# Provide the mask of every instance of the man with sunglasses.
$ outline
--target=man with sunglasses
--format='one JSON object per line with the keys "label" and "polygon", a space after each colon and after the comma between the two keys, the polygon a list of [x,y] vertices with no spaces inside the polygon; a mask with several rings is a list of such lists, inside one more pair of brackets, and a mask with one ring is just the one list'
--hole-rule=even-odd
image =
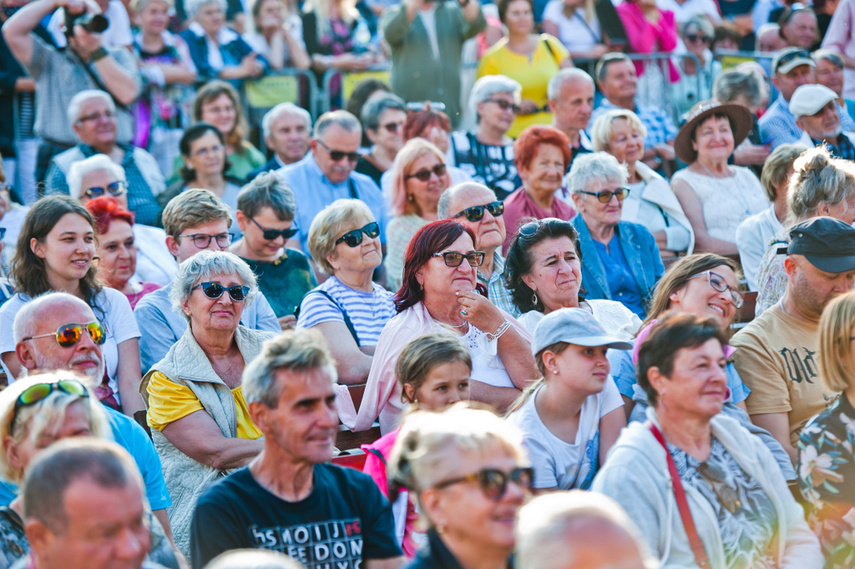
{"label": "man with sunglasses", "polygon": [[340,567],[375,569],[396,569],[405,563],[396,538],[391,508],[371,478],[355,470],[330,464],[339,423],[334,388],[336,381],[335,363],[320,332],[311,330],[288,331],[266,343],[263,351],[244,370],[242,387],[252,421],[264,434],[264,448],[254,461],[208,489],[198,500],[191,527],[191,556],[194,569],[200,569],[216,556],[228,550],[251,548],[279,551],[297,559],[308,569]]}
{"label": "man with sunglasses", "polygon": [[316,122],[310,147],[311,152],[302,160],[277,171],[294,193],[297,205],[296,223],[299,230],[299,237],[303,253],[310,255],[308,247],[308,231],[315,216],[327,205],[338,199],[358,199],[366,203],[381,227],[381,240],[385,241],[385,228],[388,216],[386,205],[378,186],[371,178],[354,171],[360,156],[359,150],[361,142],[362,128],[357,118],[347,111],[340,110],[323,114]]}
{"label": "man with sunglasses", "polygon": [[[169,202],[163,212],[163,224],[166,234],[167,246],[179,265],[202,250],[227,251],[234,235],[228,232],[232,219],[230,209],[209,190],[192,189],[183,192]],[[187,328],[187,319],[183,313],[175,310],[169,296],[173,285],[168,285],[144,296],[133,311],[140,329],[140,351],[142,374],[146,373],[152,366],[162,360],[169,350],[183,335]],[[264,295],[259,293],[257,299],[244,310],[241,320],[243,327],[280,333],[281,327],[275,314]]]}
{"label": "man with sunglasses", "polygon": [[788,284],[780,302],[765,311],[736,334],[730,343],[736,348],[732,359],[740,376],[752,392],[745,401],[753,423],[771,432],[796,463],[797,453],[794,444],[805,424],[829,405],[838,394],[827,389],[818,374],[818,324],[824,308],[833,298],[852,289],[855,282],[855,229],[845,222],[829,217],[816,217],[795,225],[790,231],[790,243],[784,263]]}
{"label": "man with sunglasses", "polygon": [[789,108],[790,101],[797,88],[803,85],[816,83],[815,64],[808,51],[794,47],[789,47],[779,51],[772,63],[773,74],[772,79],[774,85],[779,91],[779,96],[770,106],[758,122],[762,141],[771,144],[773,149],[782,144],[797,142],[801,136],[802,132]]}
{"label": "man with sunglasses", "polygon": [[[69,370],[77,372],[88,379],[89,386],[99,384],[104,374],[104,360],[101,348],[106,331],[98,321],[90,306],[80,299],[68,293],[52,292],[36,298],[27,304],[17,313],[13,326],[16,353],[22,366],[28,372],[58,370]],[[145,483],[147,497],[153,512],[163,526],[171,542],[172,538],[166,509],[172,503],[164,480],[160,461],[149,436],[135,420],[115,410],[108,405],[104,405],[115,441],[125,448],[136,462]],[[13,498],[0,489],[0,504]],[[90,395],[98,396],[95,389]]]}
{"label": "man with sunglasses", "polygon": [[135,222],[150,225],[158,225],[161,207],[156,197],[165,190],[165,179],[155,158],[144,149],[117,142],[116,105],[108,93],[98,90],[87,90],[79,93],[71,99],[67,111],[68,120],[80,142],[75,146],[57,155],[50,161],[45,180],[45,194],[69,194],[69,183],[67,179],[72,164],[97,154],[104,154],[124,169],[127,181],[128,207],[136,214]]}
{"label": "man with sunglasses", "polygon": [[440,198],[438,205],[438,212],[440,219],[453,219],[472,230],[475,235],[475,249],[484,252],[484,260],[477,270],[477,282],[486,287],[488,299],[495,305],[515,317],[519,317],[519,310],[513,302],[505,285],[504,276],[505,259],[500,255],[500,249],[506,238],[506,228],[503,215],[504,211],[504,204],[497,200],[496,194],[485,186],[472,182],[465,182],[452,187],[445,191]]}

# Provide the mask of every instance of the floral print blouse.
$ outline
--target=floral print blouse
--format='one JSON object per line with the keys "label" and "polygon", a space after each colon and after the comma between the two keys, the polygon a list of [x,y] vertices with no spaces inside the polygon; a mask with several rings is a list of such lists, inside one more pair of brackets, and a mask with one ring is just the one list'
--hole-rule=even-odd
{"label": "floral print blouse", "polygon": [[844,393],[833,403],[804,428],[798,443],[799,452],[798,481],[801,492],[809,505],[806,515],[808,522],[819,538],[827,564],[826,569],[839,569],[855,567],[855,456],[852,451],[855,446],[855,410]]}

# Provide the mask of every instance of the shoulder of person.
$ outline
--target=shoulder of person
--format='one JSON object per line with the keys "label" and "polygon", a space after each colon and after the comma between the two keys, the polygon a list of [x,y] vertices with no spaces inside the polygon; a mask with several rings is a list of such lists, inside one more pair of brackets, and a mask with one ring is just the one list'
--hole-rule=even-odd
{"label": "shoulder of person", "polygon": [[730,343],[734,348],[747,347],[761,348],[765,350],[766,344],[765,339],[772,331],[770,327],[777,327],[781,320],[783,313],[777,302],[742,328],[731,338]]}

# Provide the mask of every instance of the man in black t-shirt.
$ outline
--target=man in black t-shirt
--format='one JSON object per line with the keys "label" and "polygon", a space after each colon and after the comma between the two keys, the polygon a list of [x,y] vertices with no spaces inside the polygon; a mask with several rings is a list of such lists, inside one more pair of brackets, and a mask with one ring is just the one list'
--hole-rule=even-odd
{"label": "man in black t-shirt", "polygon": [[336,380],[335,366],[322,336],[310,329],[284,333],[266,344],[262,352],[244,371],[242,387],[252,421],[265,435],[263,451],[252,463],[211,487],[199,498],[191,527],[191,552],[193,569],[200,569],[222,552],[240,548],[260,548],[278,551],[297,559],[308,569],[396,569],[405,562],[395,537],[393,516],[388,502],[370,477],[358,471],[330,465],[338,422],[333,385]]}

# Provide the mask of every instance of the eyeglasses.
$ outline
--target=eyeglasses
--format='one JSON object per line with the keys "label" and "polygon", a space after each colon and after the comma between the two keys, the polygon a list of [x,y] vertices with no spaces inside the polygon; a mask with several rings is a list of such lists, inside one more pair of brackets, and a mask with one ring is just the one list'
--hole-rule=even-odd
{"label": "eyeglasses", "polygon": [[80,323],[72,323],[60,326],[55,333],[44,334],[22,338],[22,341],[26,341],[46,337],[54,337],[59,345],[64,348],[68,348],[77,344],[83,336],[84,329],[87,332],[94,343],[100,345],[104,343],[106,339],[106,330],[99,322],[95,321],[86,324]]}
{"label": "eyeglasses", "polygon": [[473,222],[480,221],[484,216],[485,209],[494,217],[498,217],[504,214],[504,204],[500,200],[483,205],[473,206],[465,209],[453,216],[453,219],[463,216],[465,216],[468,221]]}
{"label": "eyeglasses", "polygon": [[426,182],[430,180],[431,174],[435,174],[437,177],[441,177],[446,174],[447,168],[445,164],[437,164],[431,169],[422,169],[412,174],[406,176],[405,179],[416,178],[422,182]]}
{"label": "eyeglasses", "polygon": [[356,162],[360,159],[361,155],[357,152],[347,152],[336,150],[331,149],[319,139],[315,140],[326,150],[330,157],[334,162],[338,162],[346,157],[349,162]]}
{"label": "eyeglasses", "polygon": [[580,193],[597,197],[598,201],[605,204],[610,202],[613,196],[617,198],[618,201],[623,201],[630,193],[630,189],[624,187],[613,191],[603,190],[605,191],[596,192],[580,191]]}
{"label": "eyeglasses", "polygon": [[707,43],[712,39],[708,36],[693,34],[686,34],[686,39],[691,42],[698,42]]}
{"label": "eyeglasses", "polygon": [[261,226],[257,221],[252,218],[248,218],[262,231],[264,240],[272,241],[281,236],[286,241],[294,236],[298,232],[298,228],[291,228],[283,230],[279,230],[267,229]]}
{"label": "eyeglasses", "polygon": [[97,113],[78,118],[77,123],[83,123],[98,120],[102,118],[111,119],[115,117],[115,113],[111,111],[107,111],[102,113]]}
{"label": "eyeglasses", "polygon": [[520,227],[519,232],[522,235],[528,237],[534,235],[542,226],[553,232],[558,231],[565,233],[572,234],[576,233],[575,228],[569,222],[556,218],[543,218],[543,219],[531,221]]}
{"label": "eyeglasses", "polygon": [[380,233],[380,229],[377,222],[370,222],[361,228],[350,231],[346,233],[336,240],[335,245],[344,242],[351,248],[359,246],[363,240],[363,233],[371,239],[378,237]]}
{"label": "eyeglasses", "polygon": [[107,185],[106,187],[91,187],[85,190],[84,194],[91,199],[104,196],[108,193],[115,197],[123,195],[127,191],[128,185],[126,181],[117,181]]}
{"label": "eyeglasses", "polygon": [[233,240],[234,234],[230,233],[225,233],[214,235],[204,234],[180,235],[177,236],[191,238],[198,249],[204,249],[208,247],[212,239],[215,239],[217,244],[221,248],[225,248],[229,246]]}
{"label": "eyeglasses", "polygon": [[697,470],[710,486],[718,499],[720,504],[732,514],[737,514],[742,510],[743,506],[742,502],[736,489],[727,484],[725,472],[717,466],[713,465],[709,462],[705,462],[700,464]]}
{"label": "eyeglasses", "polygon": [[392,122],[381,125],[387,132],[392,133],[396,133],[404,127],[405,122]]}
{"label": "eyeglasses", "polygon": [[231,299],[236,302],[241,302],[245,300],[251,288],[245,285],[234,285],[227,287],[215,282],[203,282],[191,288],[191,292],[200,287],[205,296],[210,299],[218,299],[227,291]]}
{"label": "eyeglasses", "polygon": [[785,64],[790,62],[796,59],[801,58],[811,60],[810,54],[807,50],[801,49],[799,50],[792,51],[780,57],[775,63],[775,67],[774,72],[777,72],[778,68]]}
{"label": "eyeglasses", "polygon": [[518,467],[507,473],[496,469],[485,469],[462,477],[444,481],[434,485],[435,489],[440,489],[463,482],[476,481],[487,498],[494,501],[498,501],[505,495],[509,480],[529,492],[533,486],[534,469],[529,467],[525,468]]}
{"label": "eyeglasses", "polygon": [[733,305],[738,309],[742,307],[744,302],[743,296],[737,291],[729,286],[722,276],[710,270],[689,277],[692,279],[706,275],[708,277],[708,281],[711,287],[718,292],[725,292],[729,291]]}
{"label": "eyeglasses", "polygon": [[504,111],[511,109],[515,115],[521,113],[521,107],[514,103],[509,102],[503,99],[489,99],[484,102],[493,103],[499,106],[500,109]]}
{"label": "eyeglasses", "polygon": [[446,266],[451,267],[458,267],[462,264],[464,257],[471,267],[479,267],[483,262],[486,253],[479,251],[472,251],[468,253],[451,252],[434,253],[431,257],[443,257]]}
{"label": "eyeglasses", "polygon": [[80,381],[69,379],[53,383],[41,383],[30,386],[21,393],[16,400],[13,411],[11,425],[11,434],[14,434],[14,427],[20,408],[33,405],[45,399],[55,391],[60,391],[64,393],[82,398],[89,398],[89,393],[86,387]]}

